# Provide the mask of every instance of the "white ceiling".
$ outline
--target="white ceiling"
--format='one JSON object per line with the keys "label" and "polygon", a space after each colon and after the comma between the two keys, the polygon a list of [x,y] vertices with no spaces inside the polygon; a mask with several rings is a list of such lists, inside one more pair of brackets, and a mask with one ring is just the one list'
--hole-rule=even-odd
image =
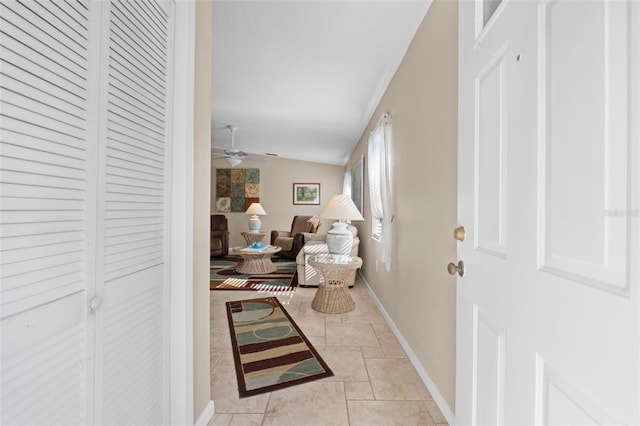
{"label": "white ceiling", "polygon": [[359,139],[430,5],[428,0],[347,0],[319,1],[297,0],[274,1],[214,0],[212,86],[212,146],[222,148],[230,147],[231,137],[226,125],[236,125],[235,146],[253,154],[275,153],[280,157],[331,164],[344,165]]}

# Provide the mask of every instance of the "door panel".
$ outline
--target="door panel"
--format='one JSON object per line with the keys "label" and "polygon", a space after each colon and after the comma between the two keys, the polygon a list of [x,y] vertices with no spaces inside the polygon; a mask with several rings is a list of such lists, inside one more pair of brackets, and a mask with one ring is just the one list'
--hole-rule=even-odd
{"label": "door panel", "polygon": [[65,3],[1,2],[0,7],[0,160],[0,374],[0,424],[86,424],[86,402],[91,396],[91,378],[87,373],[87,340],[86,295],[91,286],[86,258],[89,221],[86,207],[91,149],[87,142],[88,128],[88,12]]}
{"label": "door panel", "polygon": [[476,79],[475,101],[476,109],[475,159],[476,181],[475,187],[476,249],[503,258],[507,256],[507,174],[508,164],[506,134],[506,127],[508,110],[505,85],[507,80],[505,58],[506,47],[504,47],[482,68]]}
{"label": "door panel", "polygon": [[107,83],[106,125],[104,131],[105,158],[103,166],[106,172],[99,191],[104,194],[104,214],[101,218],[104,280],[100,285],[104,294],[104,307],[99,317],[104,331],[103,370],[99,383],[103,386],[98,405],[103,405],[102,421],[106,424],[163,424],[165,397],[166,335],[163,330],[165,309],[166,287],[165,276],[166,242],[167,158],[170,104],[169,79],[169,52],[170,17],[167,3],[112,1],[104,7],[109,17]]}
{"label": "door panel", "polygon": [[[541,135],[540,144],[541,242],[540,265],[543,270],[618,293],[627,293],[629,284],[627,246],[628,222],[614,213],[629,210],[626,158],[630,156],[628,127],[630,108],[627,87],[629,62],[625,54],[630,46],[630,34],[627,30],[628,6],[625,2],[579,2],[575,5],[555,1],[544,4],[541,9],[540,38],[540,77],[541,97],[540,101]],[[571,164],[571,173],[566,173],[567,164]]]}
{"label": "door panel", "polygon": [[478,32],[478,2],[461,2],[459,28],[459,114],[458,209],[459,225],[465,226],[468,239],[459,243],[458,258],[466,263],[466,274],[458,280],[456,424],[640,424],[640,328],[639,269],[640,245],[638,203],[640,194],[639,102],[640,5],[633,1],[508,1],[502,2],[484,28]]}
{"label": "door panel", "polygon": [[474,311],[475,322],[474,331],[474,385],[473,408],[473,423],[483,425],[494,424],[499,425],[504,423],[504,405],[505,391],[504,384],[505,362],[505,333],[500,328],[475,306]]}

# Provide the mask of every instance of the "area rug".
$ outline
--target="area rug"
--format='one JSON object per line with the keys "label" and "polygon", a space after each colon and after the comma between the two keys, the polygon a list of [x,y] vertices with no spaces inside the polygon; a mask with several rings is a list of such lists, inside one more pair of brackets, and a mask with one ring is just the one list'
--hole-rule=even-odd
{"label": "area rug", "polygon": [[231,338],[240,398],[265,393],[323,378],[333,376],[333,372],[322,359],[280,303],[276,297],[267,297],[247,300],[227,302],[226,305],[231,334]]}
{"label": "area rug", "polygon": [[298,283],[295,261],[286,259],[273,258],[273,262],[277,268],[275,272],[267,274],[255,274],[249,275],[236,272],[236,269],[242,261],[242,257],[229,256],[212,259],[210,262],[210,290],[241,290],[271,292],[287,292],[294,291]]}

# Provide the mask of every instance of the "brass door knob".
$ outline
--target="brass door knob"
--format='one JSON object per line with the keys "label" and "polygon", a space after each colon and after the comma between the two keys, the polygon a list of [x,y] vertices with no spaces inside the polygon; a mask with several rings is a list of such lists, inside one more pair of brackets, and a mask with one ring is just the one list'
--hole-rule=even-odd
{"label": "brass door knob", "polygon": [[447,265],[447,269],[449,274],[451,275],[455,275],[457,273],[460,277],[464,276],[465,270],[464,262],[459,260],[458,264],[452,263],[452,262]]}
{"label": "brass door knob", "polygon": [[464,241],[465,239],[465,228],[462,226],[455,228],[453,234],[454,238],[459,241]]}

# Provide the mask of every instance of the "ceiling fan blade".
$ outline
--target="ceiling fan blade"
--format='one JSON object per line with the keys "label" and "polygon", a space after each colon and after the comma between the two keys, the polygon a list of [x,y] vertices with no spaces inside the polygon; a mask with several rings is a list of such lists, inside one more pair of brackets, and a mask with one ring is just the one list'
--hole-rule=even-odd
{"label": "ceiling fan blade", "polygon": [[247,156],[243,158],[244,160],[256,162],[261,163],[266,163],[267,161],[266,159],[257,157]]}

